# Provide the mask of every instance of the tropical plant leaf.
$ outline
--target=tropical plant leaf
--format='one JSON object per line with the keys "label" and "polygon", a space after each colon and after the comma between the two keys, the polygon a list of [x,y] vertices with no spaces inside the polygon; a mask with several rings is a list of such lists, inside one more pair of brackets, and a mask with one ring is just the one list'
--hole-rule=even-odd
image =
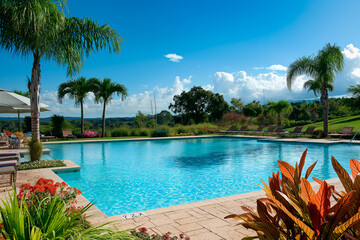
{"label": "tropical plant leaf", "polygon": [[341,225],[335,228],[335,229],[332,233],[330,237],[330,239],[339,239],[345,232],[348,229],[360,221],[360,212],[357,213],[344,223]]}
{"label": "tropical plant leaf", "polygon": [[351,159],[350,162],[350,166],[353,179],[357,178],[356,177],[360,172],[360,162],[355,159]]}
{"label": "tropical plant leaf", "polygon": [[354,186],[352,181],[349,175],[344,168],[340,165],[336,159],[332,156],[331,160],[332,162],[333,167],[346,191],[346,192],[350,192],[350,191],[354,190]]}
{"label": "tropical plant leaf", "polygon": [[317,162],[317,161],[314,163],[307,169],[305,177],[307,179],[310,175]]}
{"label": "tropical plant leaf", "polygon": [[299,175],[300,177],[304,166],[307,153],[308,148],[306,148],[306,149],[303,153],[300,160],[299,165]]}
{"label": "tropical plant leaf", "polygon": [[308,237],[310,239],[314,239],[315,235],[315,232],[307,225],[299,219],[292,214],[284,205],[272,196],[272,198],[271,198],[276,205],[290,218],[301,228]]}
{"label": "tropical plant leaf", "polygon": [[314,181],[320,184],[321,185],[323,181],[323,180],[318,179],[314,177],[312,177]]}
{"label": "tropical plant leaf", "polygon": [[280,161],[279,159],[278,163],[280,171],[282,174],[284,176],[293,183],[294,183],[294,180],[295,168],[286,162],[284,161]]}
{"label": "tropical plant leaf", "polygon": [[308,204],[313,197],[315,193],[314,192],[311,186],[311,185],[306,178],[301,178],[301,195],[306,203]]}
{"label": "tropical plant leaf", "polygon": [[327,181],[323,181],[318,192],[312,197],[309,203],[309,212],[312,223],[312,224],[317,235],[318,236],[320,235],[321,229],[321,225],[324,219],[328,213],[330,209],[329,190],[329,185],[325,182]]}
{"label": "tropical plant leaf", "polygon": [[325,232],[324,238],[325,240],[329,236],[341,221],[344,221],[345,217],[351,207],[356,196],[356,191],[353,190],[340,199],[338,203],[333,206],[330,210],[333,214],[324,228],[324,234]]}

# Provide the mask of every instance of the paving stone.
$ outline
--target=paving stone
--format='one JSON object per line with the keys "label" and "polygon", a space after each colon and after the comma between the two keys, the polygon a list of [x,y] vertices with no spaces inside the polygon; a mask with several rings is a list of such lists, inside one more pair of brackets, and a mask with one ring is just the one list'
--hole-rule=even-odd
{"label": "paving stone", "polygon": [[211,219],[200,221],[197,223],[199,224],[206,228],[210,230],[213,228],[217,228],[230,225],[229,223],[221,219],[217,218],[212,218],[214,219]]}
{"label": "paving stone", "polygon": [[211,232],[205,232],[197,235],[195,235],[191,236],[191,240],[220,240],[225,239],[216,234]]}

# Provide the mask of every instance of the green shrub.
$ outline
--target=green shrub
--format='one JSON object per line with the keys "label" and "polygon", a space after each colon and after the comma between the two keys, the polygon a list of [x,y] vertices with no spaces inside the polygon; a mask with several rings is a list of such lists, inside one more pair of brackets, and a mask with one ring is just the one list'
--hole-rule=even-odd
{"label": "green shrub", "polygon": [[17,170],[25,170],[34,169],[45,168],[60,167],[64,167],[67,165],[61,160],[39,160],[41,161],[35,160],[37,161],[23,162],[22,161],[21,165],[17,167]]}
{"label": "green shrub", "polygon": [[30,157],[31,162],[32,161],[41,160],[41,158],[43,151],[43,144],[39,141],[38,141],[36,137],[34,137],[27,141],[27,143]]}
{"label": "green shrub", "polygon": [[72,129],[72,134],[76,136],[77,137],[81,137],[81,129],[79,128],[76,128]]}
{"label": "green shrub", "polygon": [[[105,137],[111,137],[112,136],[112,132],[109,130],[105,130]],[[99,132],[101,132],[100,130]]]}
{"label": "green shrub", "polygon": [[129,136],[130,134],[130,133],[129,129],[124,127],[120,127],[120,128],[115,129],[111,131],[111,136],[114,137],[120,137]]}
{"label": "green shrub", "polygon": [[130,136],[140,136],[140,129],[138,128],[133,128],[131,131]]}
{"label": "green shrub", "polygon": [[51,125],[52,129],[51,130],[53,135],[57,137],[62,137],[62,133],[63,129],[65,126],[65,120],[64,116],[57,115],[53,115],[51,118]]}
{"label": "green shrub", "polygon": [[150,131],[147,129],[140,129],[140,133],[139,136],[150,136]]}

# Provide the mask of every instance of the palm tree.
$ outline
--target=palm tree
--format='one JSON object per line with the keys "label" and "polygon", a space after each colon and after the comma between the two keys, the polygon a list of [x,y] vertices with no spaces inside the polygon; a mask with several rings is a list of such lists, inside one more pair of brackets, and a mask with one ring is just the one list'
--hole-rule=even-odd
{"label": "palm tree", "polygon": [[127,95],[127,91],[126,87],[121,84],[113,82],[112,82],[110,78],[104,78],[102,82],[100,80],[96,78],[89,79],[92,83],[94,87],[93,91],[95,95],[95,102],[98,103],[103,103],[102,127],[102,136],[105,137],[105,119],[106,105],[111,102],[112,98],[113,100],[113,95],[115,94],[122,97],[122,101]]}
{"label": "palm tree", "polygon": [[277,115],[277,122],[278,126],[281,126],[281,114],[286,113],[288,113],[292,111],[292,107],[290,103],[289,103],[285,100],[280,100],[276,102],[270,101],[268,103],[270,112]]}
{"label": "palm tree", "polygon": [[66,17],[64,13],[66,6],[66,0],[33,0],[29,1],[19,0],[14,0],[10,1],[0,1],[0,48],[1,48],[13,54],[26,58],[33,57],[33,63],[31,79],[28,83],[31,101],[32,134],[39,139],[40,90],[40,84],[41,74],[40,65],[41,61],[54,61],[60,65],[67,67],[67,75],[72,76],[78,73],[82,67],[84,59],[92,52],[108,49],[109,52],[114,52],[119,53],[122,40],[119,34],[107,25],[101,25],[87,18]]}
{"label": "palm tree", "polygon": [[71,100],[75,100],[75,106],[80,106],[81,110],[81,133],[84,133],[84,118],[83,105],[85,100],[86,100],[88,93],[92,92],[93,88],[93,85],[91,81],[86,79],[85,77],[79,77],[79,78],[75,80],[71,80],[67,82],[60,84],[58,88],[58,100],[61,104],[63,99],[67,94]]}
{"label": "palm tree", "polygon": [[335,74],[342,71],[344,63],[343,55],[340,49],[337,45],[331,45],[329,42],[323,49],[319,51],[317,56],[313,57],[304,57],[300,58],[291,64],[288,69],[287,74],[287,85],[290,90],[293,83],[296,78],[300,75],[306,75],[312,78],[311,81],[309,81],[303,86],[310,89],[308,90],[313,90],[315,94],[320,92],[321,96],[320,100],[322,104],[324,121],[323,122],[324,133],[324,137],[326,137],[328,133],[328,115],[329,111],[328,98],[328,90],[333,91],[333,85],[335,78]]}

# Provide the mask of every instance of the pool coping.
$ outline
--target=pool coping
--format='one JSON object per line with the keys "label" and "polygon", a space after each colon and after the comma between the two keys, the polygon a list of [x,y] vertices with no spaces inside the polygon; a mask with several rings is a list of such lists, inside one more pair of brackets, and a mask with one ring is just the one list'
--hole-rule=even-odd
{"label": "pool coping", "polygon": [[[66,144],[85,143],[108,142],[117,142],[140,141],[145,141],[176,140],[188,139],[209,138],[235,138],[252,139],[256,139],[260,141],[279,142],[285,142],[304,143],[327,144],[349,144],[349,140],[338,139],[334,138],[324,139],[320,139],[300,137],[292,137],[294,138],[286,137],[269,136],[247,135],[200,135],[198,136],[180,136],[166,137],[150,138],[152,137],[144,138],[139,138],[117,139],[104,139],[84,140],[70,141],[72,140],[65,141],[43,142],[44,145],[50,144]],[[350,144],[360,144],[360,140],[353,140]]]}

